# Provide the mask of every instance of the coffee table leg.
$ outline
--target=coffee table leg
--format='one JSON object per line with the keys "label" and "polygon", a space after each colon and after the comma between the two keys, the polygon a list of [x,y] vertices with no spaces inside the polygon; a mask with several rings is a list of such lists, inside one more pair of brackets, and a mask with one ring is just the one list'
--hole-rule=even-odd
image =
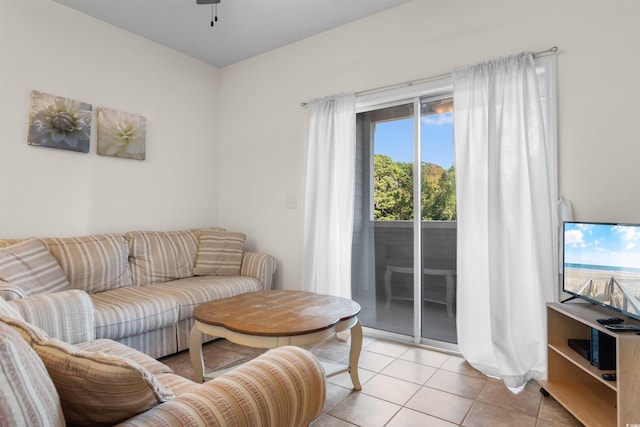
{"label": "coffee table leg", "polygon": [[363,334],[361,325],[359,319],[351,329],[351,344],[349,358],[349,371],[353,385],[355,390],[361,390],[362,388],[359,378],[358,371],[358,363],[361,351],[363,339]]}
{"label": "coffee table leg", "polygon": [[195,323],[190,333],[189,344],[189,352],[194,371],[194,381],[197,383],[202,383],[204,378],[204,363],[202,351],[202,334]]}

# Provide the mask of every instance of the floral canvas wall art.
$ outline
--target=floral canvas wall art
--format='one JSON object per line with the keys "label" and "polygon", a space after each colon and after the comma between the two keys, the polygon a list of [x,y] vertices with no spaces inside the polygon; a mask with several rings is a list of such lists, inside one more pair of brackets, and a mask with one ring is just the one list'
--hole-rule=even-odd
{"label": "floral canvas wall art", "polygon": [[89,104],[58,96],[33,90],[31,94],[31,106],[28,136],[28,144],[30,145],[76,151],[85,153],[89,152],[91,124],[92,106]]}
{"label": "floral canvas wall art", "polygon": [[146,120],[144,116],[136,115],[102,107],[97,110],[97,154],[101,155],[143,160],[145,159],[145,146]]}

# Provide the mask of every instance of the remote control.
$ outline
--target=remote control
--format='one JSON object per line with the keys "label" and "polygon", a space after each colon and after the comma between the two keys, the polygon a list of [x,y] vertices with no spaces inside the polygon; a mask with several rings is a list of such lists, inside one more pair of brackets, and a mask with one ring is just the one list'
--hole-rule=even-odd
{"label": "remote control", "polygon": [[609,324],[604,327],[612,331],[619,332],[636,332],[640,331],[640,326],[623,324]]}
{"label": "remote control", "polygon": [[616,373],[605,373],[601,375],[604,380],[611,381],[615,381],[616,379]]}
{"label": "remote control", "polygon": [[619,324],[623,322],[625,320],[621,318],[612,317],[614,318],[605,318],[597,319],[597,322],[604,325],[613,324]]}

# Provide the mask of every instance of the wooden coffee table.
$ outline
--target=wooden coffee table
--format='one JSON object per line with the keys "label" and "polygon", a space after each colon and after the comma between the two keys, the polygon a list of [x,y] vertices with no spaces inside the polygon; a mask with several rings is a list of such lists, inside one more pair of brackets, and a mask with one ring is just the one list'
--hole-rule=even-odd
{"label": "wooden coffee table", "polygon": [[196,382],[201,382],[206,378],[214,377],[217,373],[205,375],[202,351],[202,335],[206,334],[227,339],[237,344],[259,348],[273,348],[289,345],[303,346],[332,338],[336,333],[351,329],[351,343],[348,366],[323,364],[328,377],[349,371],[354,390],[362,389],[358,375],[358,362],[362,345],[362,329],[357,316],[360,311],[360,305],[349,299],[312,293],[304,291],[282,290],[268,290],[241,294],[232,297],[215,300],[198,305],[194,310],[195,323],[190,334],[189,349]]}

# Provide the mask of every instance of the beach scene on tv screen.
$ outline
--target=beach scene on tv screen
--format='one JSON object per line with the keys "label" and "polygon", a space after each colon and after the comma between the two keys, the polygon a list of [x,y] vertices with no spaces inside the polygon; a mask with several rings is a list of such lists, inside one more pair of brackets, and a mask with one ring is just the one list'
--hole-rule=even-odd
{"label": "beach scene on tv screen", "polygon": [[564,232],[564,290],[613,307],[634,316],[640,316],[640,225],[595,224],[579,223],[565,223]]}

